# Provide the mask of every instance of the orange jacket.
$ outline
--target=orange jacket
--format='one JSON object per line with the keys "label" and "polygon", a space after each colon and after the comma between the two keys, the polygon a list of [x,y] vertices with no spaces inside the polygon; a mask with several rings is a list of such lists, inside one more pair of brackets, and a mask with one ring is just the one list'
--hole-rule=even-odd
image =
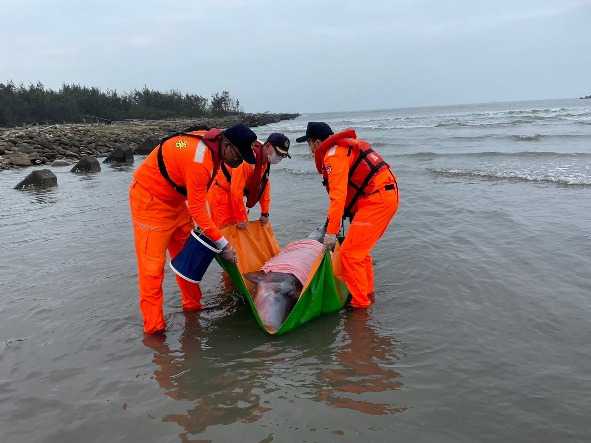
{"label": "orange jacket", "polygon": [[[229,219],[236,223],[244,222],[248,220],[247,209],[244,201],[246,185],[253,176],[255,172],[255,166],[244,162],[238,167],[233,169],[226,167],[225,170],[230,178],[230,182],[221,167],[215,178],[215,182],[211,189],[210,193],[217,194],[222,193],[227,196],[227,199],[223,199],[211,198],[210,202],[228,201],[228,207],[224,208],[225,212],[229,214]],[[269,213],[270,209],[271,199],[270,181],[268,181],[259,202],[261,209],[261,213]],[[212,208],[213,211],[218,208]]]}
{"label": "orange jacket", "polygon": [[[345,214],[345,209],[352,202],[353,198],[361,184],[356,182],[361,178],[358,173],[358,168],[355,173],[355,177],[349,177],[352,166],[356,164],[362,149],[366,149],[369,145],[356,138],[355,130],[349,129],[332,136],[323,142],[315,152],[315,159],[318,172],[324,176],[325,182],[329,195],[327,234],[337,234],[340,229],[342,219]],[[370,180],[365,187],[362,196],[352,205],[351,212],[355,213],[360,201],[366,196],[388,185],[396,185],[396,179],[386,163]],[[376,152],[375,160],[377,165],[383,160]]]}
{"label": "orange jacket", "polygon": [[[270,200],[269,185],[270,164],[264,152],[262,143],[258,141],[253,144],[253,150],[255,154],[256,161],[255,165],[250,168],[250,172],[247,173],[245,188],[244,193],[247,198],[246,205],[250,209],[260,202],[261,206],[266,205],[266,208],[262,208],[261,213],[269,213]],[[264,196],[269,201],[261,202]]]}
{"label": "orange jacket", "polygon": [[134,179],[156,197],[172,206],[182,205],[186,204],[190,214],[196,224],[204,231],[205,235],[214,241],[222,240],[222,234],[211,218],[207,206],[207,193],[220,164],[219,151],[220,129],[213,129],[209,131],[197,131],[190,133],[199,136],[197,138],[178,135],[167,140],[161,145],[163,159],[168,173],[173,182],[186,188],[187,192],[186,198],[178,192],[173,187],[161,174],[158,163],[158,154],[159,148],[154,149],[135,172]]}

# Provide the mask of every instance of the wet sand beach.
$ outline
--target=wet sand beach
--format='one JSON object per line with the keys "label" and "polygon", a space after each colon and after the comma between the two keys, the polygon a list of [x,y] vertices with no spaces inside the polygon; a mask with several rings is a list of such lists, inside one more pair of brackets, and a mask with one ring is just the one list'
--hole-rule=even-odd
{"label": "wet sand beach", "polygon": [[[399,213],[374,252],[376,275],[376,304],[368,310],[324,316],[280,338],[266,337],[239,298],[225,293],[221,269],[213,264],[203,282],[205,311],[189,314],[181,312],[179,292],[169,271],[165,283],[168,331],[164,339],[143,336],[137,300],[135,259],[126,193],[133,169],[142,161],[138,155],[133,166],[105,166],[99,174],[73,175],[67,167],[53,167],[59,187],[42,191],[17,191],[12,189],[32,168],[0,171],[0,442],[167,442],[402,441],[425,442],[586,442],[591,437],[591,103],[574,101],[532,102],[307,115],[255,129],[261,139],[273,131],[283,131],[293,140],[303,133],[307,120],[326,121],[336,129],[352,126],[383,154],[398,175],[402,198]],[[306,145],[292,144],[293,160],[283,161],[273,173],[271,220],[281,245],[303,237],[324,220],[327,200]]]}

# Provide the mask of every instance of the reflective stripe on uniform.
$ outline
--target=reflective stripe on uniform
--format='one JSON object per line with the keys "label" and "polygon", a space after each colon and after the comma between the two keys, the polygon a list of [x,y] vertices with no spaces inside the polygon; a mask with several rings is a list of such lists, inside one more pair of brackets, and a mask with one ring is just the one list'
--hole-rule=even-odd
{"label": "reflective stripe on uniform", "polygon": [[204,142],[201,139],[198,144],[195,152],[194,161],[196,163],[202,163],[204,162],[204,158],[207,147]]}

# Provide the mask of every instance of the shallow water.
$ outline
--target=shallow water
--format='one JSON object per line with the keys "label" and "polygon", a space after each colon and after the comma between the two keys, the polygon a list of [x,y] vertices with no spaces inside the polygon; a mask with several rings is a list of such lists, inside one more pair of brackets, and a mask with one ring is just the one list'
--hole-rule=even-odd
{"label": "shallow water", "polygon": [[[538,442],[591,440],[591,253],[591,103],[583,101],[517,103],[304,116],[260,129],[261,138],[272,130],[283,130],[291,137],[301,133],[307,120],[327,120],[337,129],[352,125],[381,151],[398,174],[402,205],[393,224],[375,250],[377,303],[366,312],[346,312],[321,318],[281,338],[265,337],[239,299],[223,294],[221,272],[215,265],[204,282],[206,310],[189,316],[181,312],[178,292],[170,275],[166,280],[168,334],[164,340],[143,337],[136,299],[135,267],[127,200],[131,169],[106,167],[96,176],[75,176],[65,168],[55,168],[60,187],[45,192],[11,190],[27,170],[0,172],[0,442],[156,441],[413,441],[422,442],[527,441]],[[283,162],[273,174],[272,223],[281,242],[302,238],[325,217],[326,197],[304,145],[293,145],[294,160]]]}

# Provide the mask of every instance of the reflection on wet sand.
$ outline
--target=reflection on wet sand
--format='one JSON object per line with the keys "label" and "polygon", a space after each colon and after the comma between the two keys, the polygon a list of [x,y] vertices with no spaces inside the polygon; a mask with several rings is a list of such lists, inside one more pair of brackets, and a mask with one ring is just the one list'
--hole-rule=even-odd
{"label": "reflection on wet sand", "polygon": [[[191,404],[186,412],[166,414],[161,418],[164,422],[175,423],[183,429],[178,438],[185,443],[214,426],[240,423],[264,423],[274,397],[295,399],[294,407],[298,408],[298,399],[312,399],[333,408],[348,409],[359,413],[378,416],[403,412],[407,408],[399,405],[396,392],[401,389],[400,374],[392,368],[398,359],[395,339],[378,331],[367,312],[356,311],[327,317],[284,337],[271,338],[258,331],[249,311],[245,307],[232,314],[225,312],[222,321],[212,322],[203,317],[203,313],[184,313],[185,322],[177,344],[172,332],[169,338],[148,336],[144,337],[144,344],[153,350],[154,378],[169,398]],[[251,327],[253,335],[238,332]],[[301,396],[307,390],[310,395]]]}
{"label": "reflection on wet sand", "polygon": [[213,330],[201,326],[198,313],[185,313],[185,327],[179,339],[180,349],[171,349],[164,337],[145,336],[144,344],[155,351],[153,361],[157,367],[153,375],[166,395],[172,399],[192,402],[193,406],[186,413],[165,415],[162,421],[176,423],[185,430],[179,436],[182,442],[191,441],[188,436],[204,432],[209,426],[226,425],[238,422],[250,423],[258,421],[269,408],[262,406],[260,397],[265,379],[265,356],[251,349],[246,349],[231,331]]}
{"label": "reflection on wet sand", "polygon": [[[321,370],[319,376],[321,383],[317,398],[333,407],[348,409],[371,415],[384,415],[403,412],[408,408],[394,405],[389,401],[385,403],[367,399],[369,394],[383,394],[399,391],[401,387],[400,374],[390,367],[399,359],[395,352],[395,338],[378,334],[377,330],[368,323],[369,315],[366,311],[357,310],[349,313],[344,322],[344,337],[340,341],[332,359],[334,363],[327,369]],[[385,396],[381,398],[392,398],[392,394]]]}

